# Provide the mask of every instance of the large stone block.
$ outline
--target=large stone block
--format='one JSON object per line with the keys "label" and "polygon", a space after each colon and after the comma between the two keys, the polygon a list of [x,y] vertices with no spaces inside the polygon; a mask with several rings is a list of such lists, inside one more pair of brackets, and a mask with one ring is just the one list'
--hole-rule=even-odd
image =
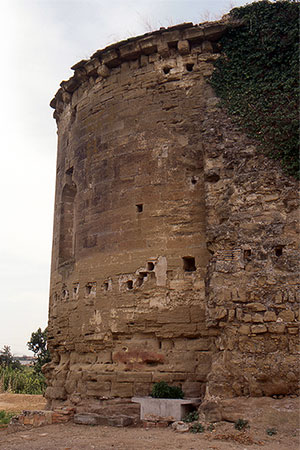
{"label": "large stone block", "polygon": [[82,425],[90,425],[88,426],[95,425],[100,425],[101,420],[98,414],[88,413],[82,413],[78,414],[75,414],[74,417],[74,423]]}
{"label": "large stone block", "polygon": [[293,311],[290,310],[280,311],[278,318],[285,322],[293,322],[295,318],[295,315]]}
{"label": "large stone block", "polygon": [[134,391],[133,384],[134,383],[125,382],[121,383],[115,382],[112,383],[111,391],[111,395],[117,397],[130,397],[132,396]]}
{"label": "large stone block", "polygon": [[189,323],[190,321],[190,311],[188,307],[179,307],[173,310],[164,311],[160,313],[159,314],[157,319],[158,323]]}
{"label": "large stone block", "polygon": [[63,388],[65,387],[52,387],[48,386],[46,390],[45,395],[46,398],[51,400],[53,399],[64,400],[67,398],[67,394],[65,389]]}

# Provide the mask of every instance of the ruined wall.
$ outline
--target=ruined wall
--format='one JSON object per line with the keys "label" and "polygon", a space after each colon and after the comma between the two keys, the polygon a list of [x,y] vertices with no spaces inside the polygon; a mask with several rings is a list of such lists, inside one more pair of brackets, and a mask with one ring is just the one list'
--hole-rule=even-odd
{"label": "ruined wall", "polygon": [[295,183],[283,176],[275,164],[256,154],[256,149],[232,125],[216,105],[217,100],[207,81],[213,70],[213,62],[218,56],[218,40],[227,25],[216,23],[199,26],[186,24],[125,41],[95,53],[90,60],[76,64],[74,77],[63,84],[51,103],[58,126],[58,158],[49,315],[49,345],[53,361],[45,368],[49,386],[46,395],[52,407],[63,401],[88,409],[100,399],[149,394],[153,382],[163,380],[182,385],[187,395],[202,396],[206,387],[216,395],[271,395],[284,374],[288,374],[287,392],[295,392],[295,324],[296,242]]}
{"label": "ruined wall", "polygon": [[216,349],[208,382],[210,392],[224,397],[240,395],[260,396],[281,395],[298,392],[299,366],[298,362],[299,348],[298,332],[299,328],[299,225],[298,182],[283,175],[278,164],[259,153],[251,141],[238,131],[220,109],[215,106],[216,99],[209,102],[206,119],[203,124],[203,138],[205,142],[205,187],[207,222],[206,236],[208,248],[212,255],[208,267],[206,279],[206,323],[209,328],[217,326],[222,334],[215,340]]}

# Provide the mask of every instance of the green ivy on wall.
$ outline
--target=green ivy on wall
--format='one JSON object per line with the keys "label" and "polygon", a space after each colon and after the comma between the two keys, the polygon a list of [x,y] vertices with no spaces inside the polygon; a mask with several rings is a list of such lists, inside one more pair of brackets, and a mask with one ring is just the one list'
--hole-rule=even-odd
{"label": "green ivy on wall", "polygon": [[235,28],[230,26],[221,41],[222,48],[221,57],[215,62],[215,69],[211,81],[213,87],[231,116],[252,137],[256,138],[265,152],[271,157],[280,160],[284,169],[288,174],[299,177],[299,156],[298,152],[299,138],[299,77],[298,73],[299,63],[299,3],[289,0],[273,2],[262,0],[230,11],[230,17],[235,20],[242,21],[242,26]]}

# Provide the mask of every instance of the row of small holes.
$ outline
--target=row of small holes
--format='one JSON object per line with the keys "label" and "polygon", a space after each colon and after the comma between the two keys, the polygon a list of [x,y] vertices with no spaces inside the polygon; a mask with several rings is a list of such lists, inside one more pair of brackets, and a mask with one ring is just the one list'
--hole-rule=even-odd
{"label": "row of small holes", "polygon": [[[185,272],[189,272],[196,271],[195,258],[190,256],[182,258],[183,262],[183,268]],[[143,284],[143,280],[147,273],[142,271],[135,284],[139,287]],[[153,271],[156,265],[152,262],[150,260],[147,264],[147,271]],[[90,296],[93,286],[95,285],[89,284],[85,286],[86,294]],[[128,290],[133,290],[133,280],[127,280],[126,285]],[[76,296],[79,290],[79,286],[73,287],[73,292]],[[106,291],[107,291],[109,287],[109,283],[104,281],[103,286]],[[68,296],[68,290],[63,290],[63,296],[66,297]],[[244,252],[249,252],[248,257],[252,256],[251,255],[251,249]]]}
{"label": "row of small holes", "polygon": [[[193,63],[187,63],[185,67],[186,67],[186,70],[190,72],[193,71],[194,65]],[[167,66],[166,65],[163,69],[164,74],[169,74],[169,73],[172,68]]]}
{"label": "row of small holes", "polygon": [[[282,256],[283,252],[283,247],[281,246],[276,246],[274,250],[276,258]],[[248,249],[244,250],[244,260],[250,261],[251,259],[251,249]]]}

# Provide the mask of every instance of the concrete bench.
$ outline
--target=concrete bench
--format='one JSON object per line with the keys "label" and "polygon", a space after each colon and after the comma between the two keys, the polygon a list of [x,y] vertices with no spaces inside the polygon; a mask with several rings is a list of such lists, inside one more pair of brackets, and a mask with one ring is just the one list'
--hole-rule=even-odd
{"label": "concrete bench", "polygon": [[132,402],[138,403],[141,405],[140,416],[140,420],[164,420],[173,421],[182,420],[185,416],[188,413],[194,408],[198,406],[201,402],[200,398],[180,399],[167,399],[147,397],[133,397]]}

